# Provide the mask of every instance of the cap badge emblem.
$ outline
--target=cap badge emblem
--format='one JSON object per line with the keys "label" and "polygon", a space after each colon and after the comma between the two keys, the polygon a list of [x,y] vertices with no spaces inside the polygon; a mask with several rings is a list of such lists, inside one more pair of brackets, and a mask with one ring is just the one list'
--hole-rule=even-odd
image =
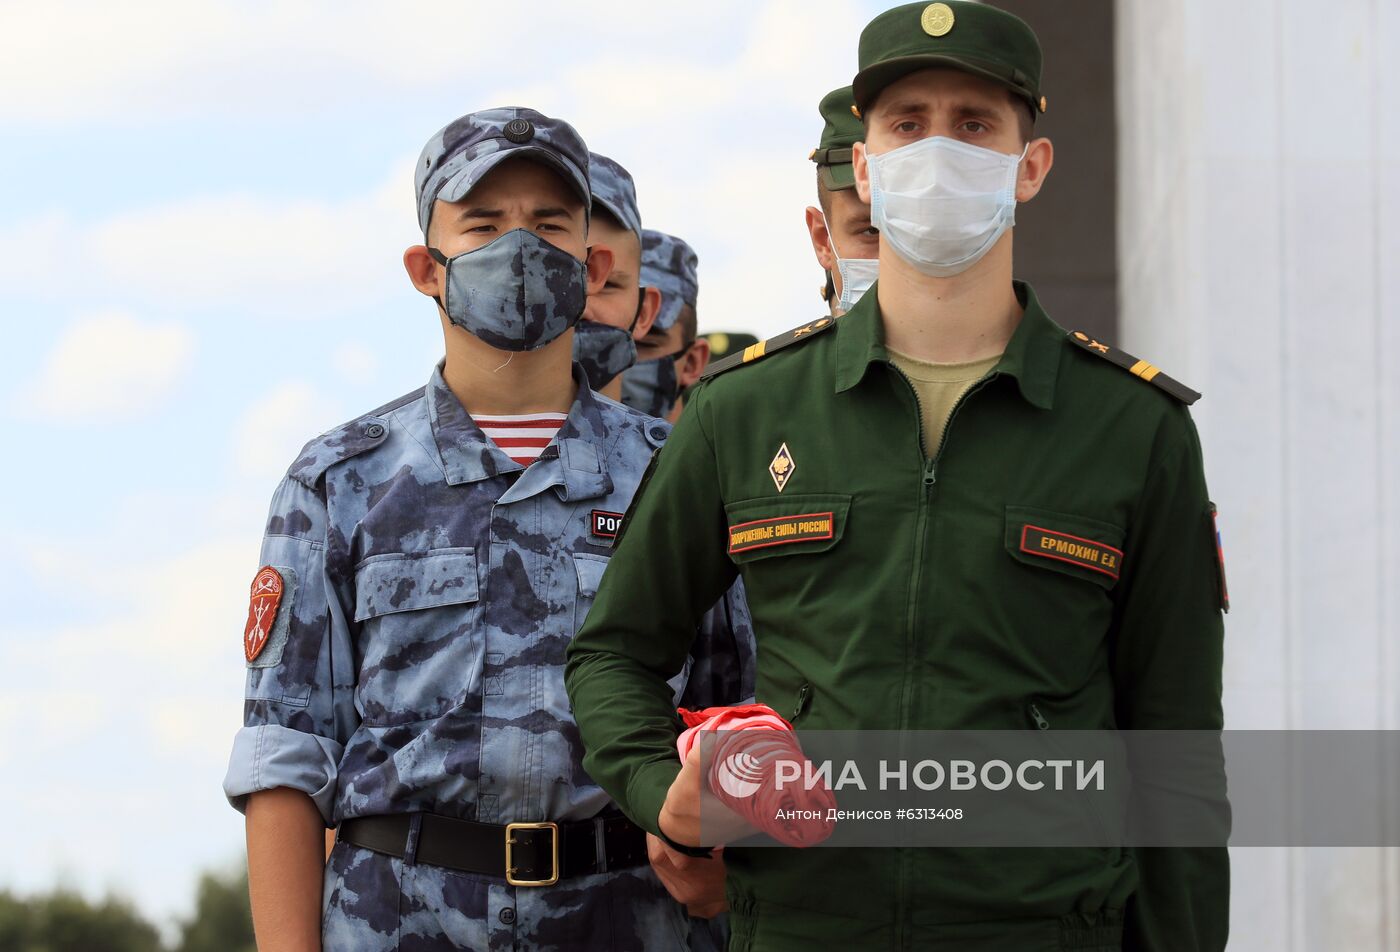
{"label": "cap badge emblem", "polygon": [[925,8],[921,16],[921,26],[928,35],[935,37],[941,37],[950,32],[954,24],[954,12],[946,3],[938,2],[929,5]]}

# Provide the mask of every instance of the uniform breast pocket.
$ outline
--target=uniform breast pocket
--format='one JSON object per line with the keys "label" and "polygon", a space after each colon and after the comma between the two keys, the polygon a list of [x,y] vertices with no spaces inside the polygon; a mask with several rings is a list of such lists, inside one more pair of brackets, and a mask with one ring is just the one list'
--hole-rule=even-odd
{"label": "uniform breast pocket", "polygon": [[837,546],[846,530],[852,496],[848,494],[807,493],[742,500],[726,504],[728,555],[737,566],[774,558],[809,555],[825,552]]}
{"label": "uniform breast pocket", "polygon": [[581,626],[596,596],[610,557],[589,553],[574,553],[573,558],[578,585],[575,606],[575,634]]}
{"label": "uniform breast pocket", "polygon": [[1005,518],[1005,585],[995,611],[1012,651],[1024,661],[1038,667],[1049,689],[1067,692],[1106,661],[1107,639],[1113,616],[1113,594],[1129,554],[1124,554],[1124,529],[1112,523],[1078,514],[1021,506],[1007,506]]}
{"label": "uniform breast pocket", "polygon": [[417,553],[392,553],[373,556],[360,563],[355,570],[355,621],[360,624],[361,663],[359,689],[364,723],[378,727],[438,717],[481,684],[483,643],[478,624],[479,582],[474,548],[446,548]]}

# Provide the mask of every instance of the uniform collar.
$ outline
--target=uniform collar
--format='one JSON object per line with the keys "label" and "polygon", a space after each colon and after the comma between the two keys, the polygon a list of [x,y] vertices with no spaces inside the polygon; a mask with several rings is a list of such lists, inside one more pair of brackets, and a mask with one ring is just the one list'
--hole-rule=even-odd
{"label": "uniform collar", "polygon": [[[1034,406],[1049,410],[1052,405],[1064,332],[1041,307],[1030,284],[1013,280],[1013,288],[1024,313],[993,372],[1015,377],[1021,395]],[[837,343],[836,392],[843,392],[860,384],[872,362],[889,360],[883,341],[883,328],[877,301],[878,280],[836,324]]]}
{"label": "uniform collar", "polygon": [[425,396],[430,425],[448,484],[453,485],[479,481],[493,476],[524,471],[522,476],[501,498],[502,503],[530,496],[554,486],[560,487],[559,495],[566,501],[606,495],[613,487],[606,468],[606,447],[611,436],[600,406],[578,364],[572,365],[577,395],[554,440],[543,450],[539,458],[528,468],[514,461],[488,439],[444,381],[445,359],[438,361],[428,383]]}

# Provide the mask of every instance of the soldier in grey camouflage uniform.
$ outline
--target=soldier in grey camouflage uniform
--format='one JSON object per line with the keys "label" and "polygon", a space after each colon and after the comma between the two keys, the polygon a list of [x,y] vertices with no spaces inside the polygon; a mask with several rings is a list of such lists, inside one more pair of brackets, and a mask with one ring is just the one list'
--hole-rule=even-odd
{"label": "soldier in grey camouflage uniform", "polygon": [[590,184],[593,200],[590,240],[613,251],[614,263],[602,292],[590,296],[583,317],[575,328],[574,359],[582,366],[594,390],[614,399],[621,398],[622,374],[637,361],[637,342],[647,336],[662,303],[659,290],[641,284],[642,226],[633,179],[629,172],[614,160],[592,152],[590,156]]}
{"label": "soldier in grey camouflage uniform", "polygon": [[[566,646],[586,615],[609,557],[612,534],[668,424],[592,393],[581,368],[571,362],[572,326],[584,306],[579,291],[598,288],[608,268],[550,244],[551,220],[585,233],[590,200],[587,149],[570,125],[525,109],[497,109],[466,115],[432,137],[420,158],[416,180],[420,226],[474,214],[467,198],[497,171],[537,163],[562,180],[583,209],[536,208],[538,228],[510,230],[454,258],[416,245],[404,257],[417,287],[438,299],[449,354],[419,388],[307,443],[273,495],[245,632],[245,723],[236,735],[223,789],[233,806],[248,815],[252,892],[261,948],[303,947],[287,923],[305,915],[292,872],[320,854],[321,823],[340,830],[319,887],[320,939],[327,950],[454,949],[685,949],[692,924],[647,864],[645,840],[580,766],[583,752],[562,679]],[[501,366],[559,367],[562,379],[522,376],[521,387],[573,394],[555,437],[525,465],[486,435],[453,386],[463,346],[482,350],[489,335]],[[752,634],[742,601],[724,609],[732,630],[698,636],[695,649],[701,676],[685,695],[691,664],[671,684],[673,702],[699,705],[737,701],[752,684]],[[263,826],[274,802],[295,805]]]}
{"label": "soldier in grey camouflage uniform", "polygon": [[708,342],[697,337],[698,257],[689,244],[677,237],[647,228],[643,232],[642,283],[660,290],[661,306],[651,329],[639,346],[638,362],[624,374],[621,400],[626,404],[674,422],[681,412],[681,396],[685,388],[697,381],[709,358]]}

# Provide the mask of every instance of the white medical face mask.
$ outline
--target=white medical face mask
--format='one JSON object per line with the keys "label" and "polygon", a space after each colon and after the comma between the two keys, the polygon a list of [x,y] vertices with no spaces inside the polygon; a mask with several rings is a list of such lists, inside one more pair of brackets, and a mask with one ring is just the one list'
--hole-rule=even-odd
{"label": "white medical face mask", "polygon": [[832,254],[836,258],[838,271],[841,278],[842,292],[834,309],[842,313],[849,311],[860,298],[874,283],[878,277],[878,259],[850,258],[842,258],[836,250],[830,225],[823,212],[823,220],[828,236],[828,244]]}
{"label": "white medical face mask", "polygon": [[1016,203],[1015,192],[1021,156],[1009,155],[936,135],[878,155],[868,155],[871,195],[872,223],[896,252],[922,273],[938,277],[954,276],[975,264],[1014,223]]}

